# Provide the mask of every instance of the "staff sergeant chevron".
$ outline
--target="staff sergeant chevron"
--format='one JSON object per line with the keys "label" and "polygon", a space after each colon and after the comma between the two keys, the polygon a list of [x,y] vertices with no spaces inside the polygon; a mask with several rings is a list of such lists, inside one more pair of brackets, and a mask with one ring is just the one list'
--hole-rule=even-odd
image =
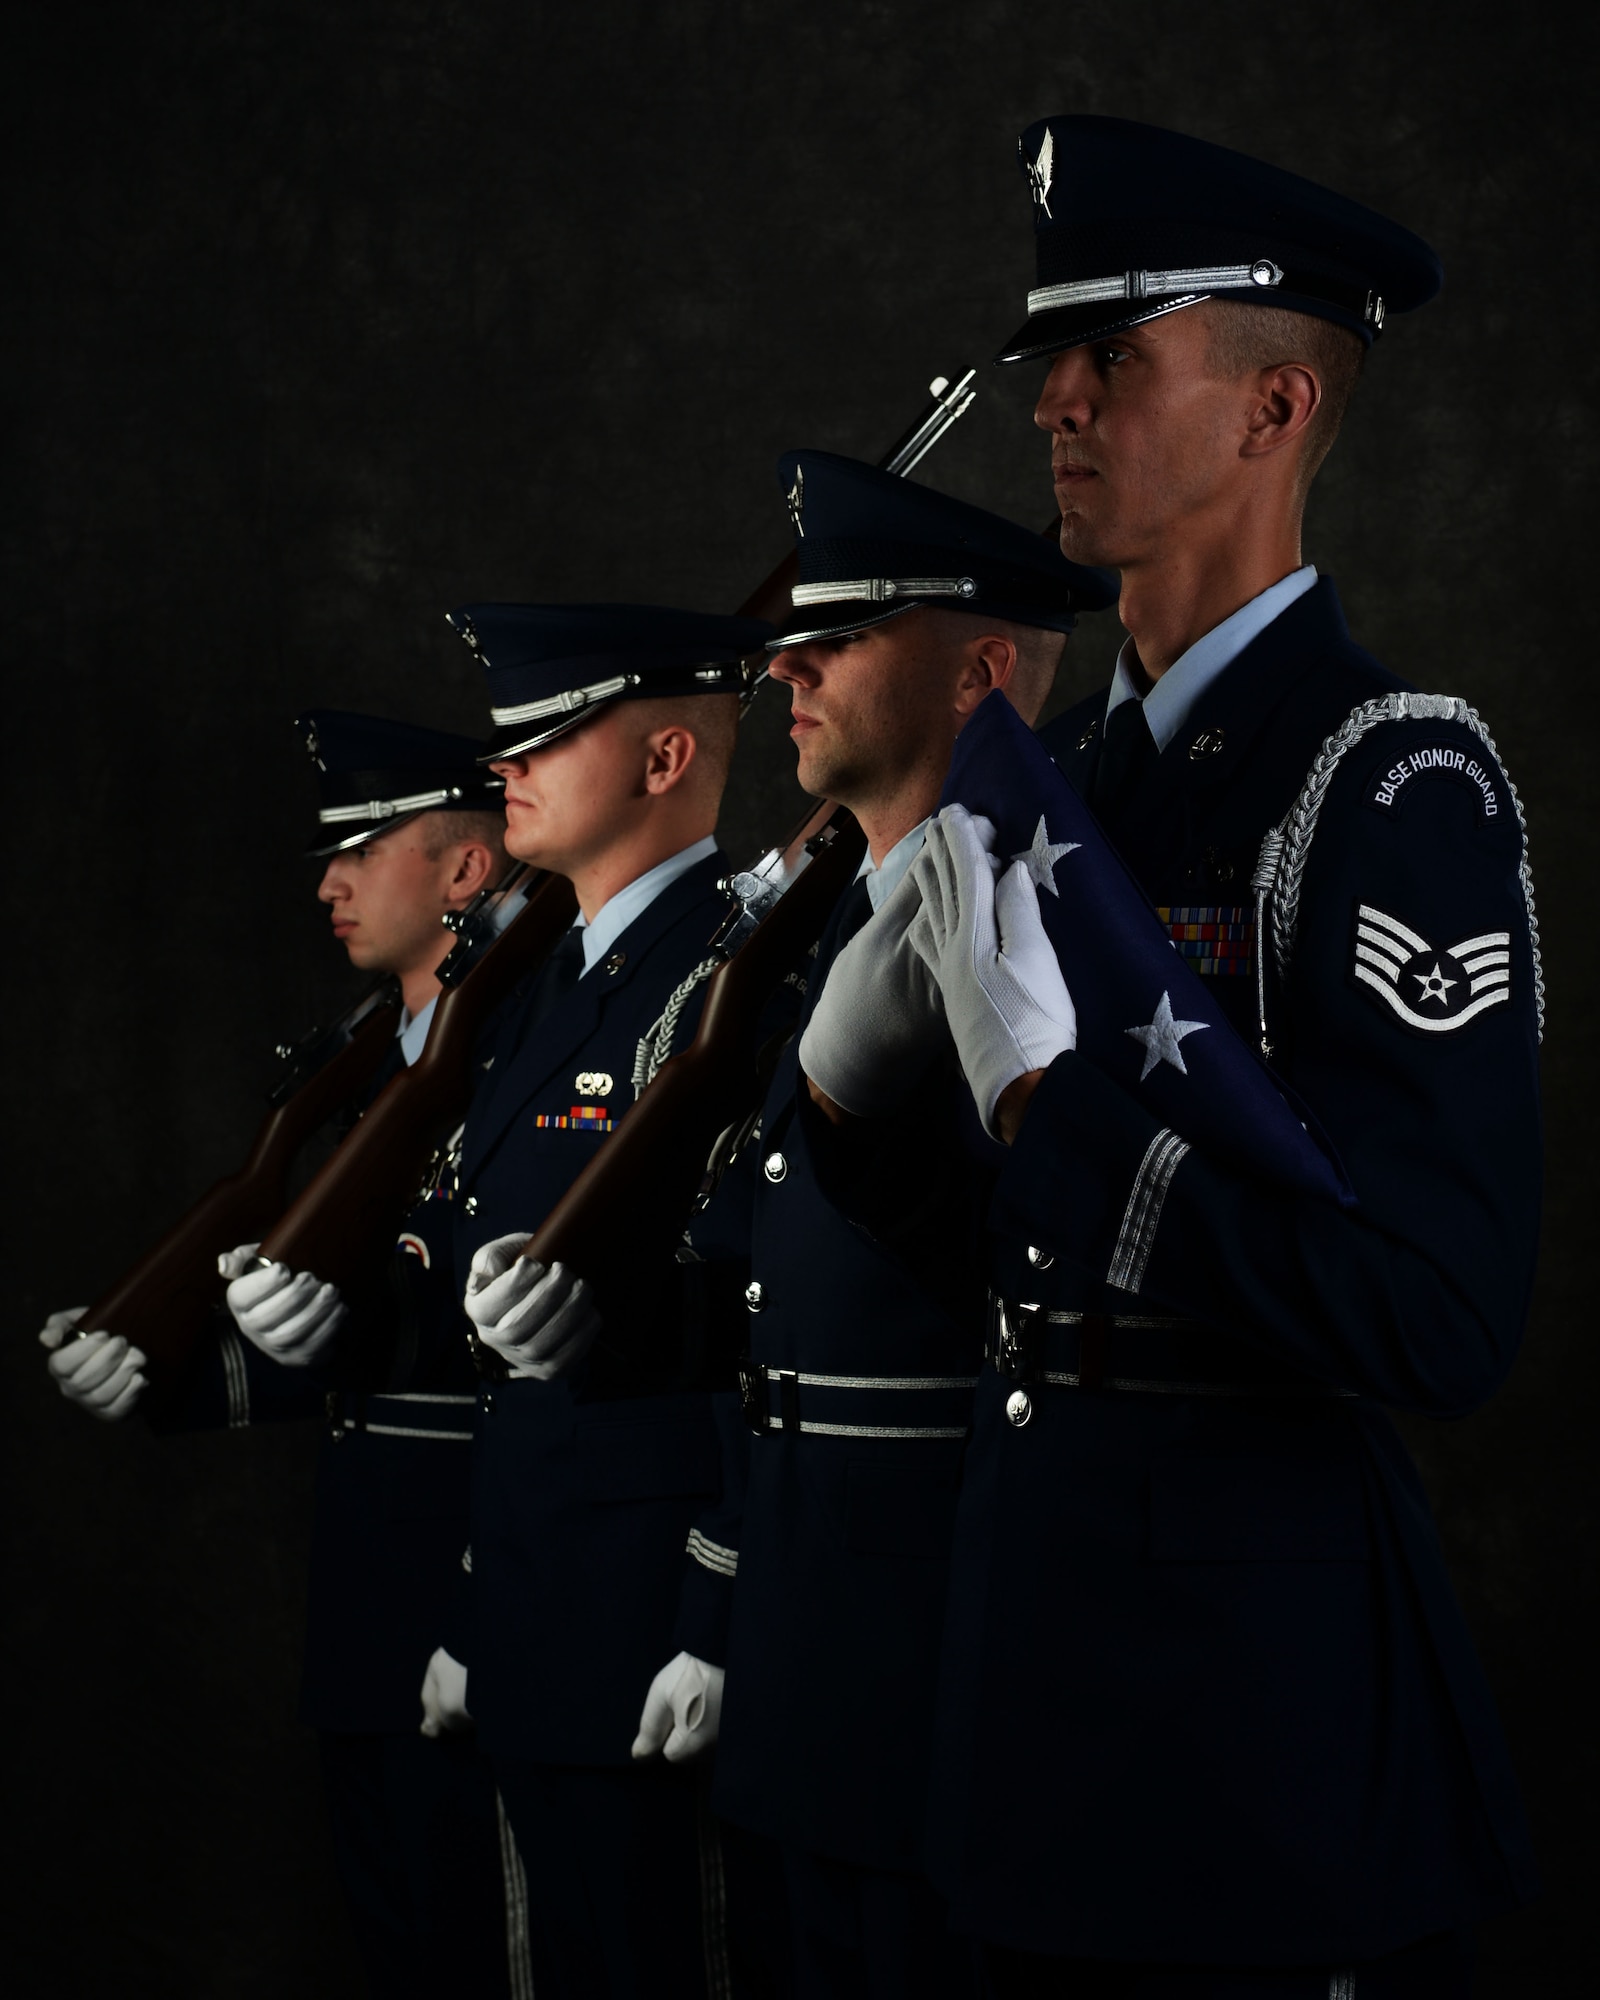
{"label": "staff sergeant chevron", "polygon": [[1510,933],[1504,931],[1481,934],[1441,948],[1377,907],[1358,903],[1353,937],[1351,977],[1374,993],[1408,1028],[1427,1033],[1454,1032],[1488,1009],[1510,1001]]}

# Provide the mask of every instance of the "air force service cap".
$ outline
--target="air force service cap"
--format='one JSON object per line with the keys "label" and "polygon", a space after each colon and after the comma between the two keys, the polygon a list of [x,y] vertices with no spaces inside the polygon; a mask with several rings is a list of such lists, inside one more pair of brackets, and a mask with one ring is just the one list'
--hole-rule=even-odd
{"label": "air force service cap", "polygon": [[658,607],[620,604],[544,605],[487,603],[467,605],[447,616],[484,669],[488,682],[493,730],[485,760],[535,751],[576,727],[612,701],[666,696],[739,693],[749,681],[743,661],[762,652],[775,628],[761,621]]}
{"label": "air force service cap", "polygon": [[1115,118],[1062,114],[1030,125],[1018,141],[1019,163],[1033,193],[1038,283],[1028,296],[1028,319],[995,358],[1010,363],[1075,347],[1212,297],[1283,308],[1336,322],[1372,343],[1390,315],[1423,306],[1440,291],[1443,270],[1432,248],[1411,232],[1355,202],[1281,169],[1183,134]]}
{"label": "air force service cap", "polygon": [[1118,582],[1112,573],[1075,564],[1063,557],[1054,539],[870,465],[822,451],[793,451],[780,458],[779,469],[797,539],[798,579],[792,591],[793,610],[768,651],[868,628],[919,606],[989,614],[1021,624],[1071,632],[1079,612],[1099,610],[1117,600]]}
{"label": "air force service cap", "polygon": [[318,827],[308,854],[318,857],[357,847],[430,810],[501,810],[504,782],[481,769],[481,741],[385,718],[318,708],[295,719],[316,772],[319,797]]}

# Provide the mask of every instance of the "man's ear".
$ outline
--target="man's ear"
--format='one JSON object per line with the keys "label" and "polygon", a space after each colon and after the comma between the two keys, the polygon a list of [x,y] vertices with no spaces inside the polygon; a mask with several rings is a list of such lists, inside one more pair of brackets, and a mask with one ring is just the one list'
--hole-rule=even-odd
{"label": "man's ear", "polygon": [[682,782],[693,765],[697,752],[697,743],[692,732],[680,724],[671,724],[650,733],[645,744],[644,790],[651,796],[665,795]]}
{"label": "man's ear", "polygon": [[464,907],[487,885],[496,867],[498,858],[488,844],[481,841],[469,840],[454,844],[455,863],[446,890],[446,901],[453,906]]}
{"label": "man's ear", "polygon": [[1247,417],[1246,435],[1240,451],[1243,456],[1265,456],[1302,440],[1322,403],[1322,385],[1316,373],[1302,363],[1284,363],[1261,371],[1256,383],[1256,400]]}
{"label": "man's ear", "polygon": [[958,715],[964,720],[973,713],[990,692],[1009,687],[1015,674],[1018,661],[1018,651],[1013,641],[1001,634],[988,634],[975,639],[963,648],[962,665],[955,692],[955,706]]}

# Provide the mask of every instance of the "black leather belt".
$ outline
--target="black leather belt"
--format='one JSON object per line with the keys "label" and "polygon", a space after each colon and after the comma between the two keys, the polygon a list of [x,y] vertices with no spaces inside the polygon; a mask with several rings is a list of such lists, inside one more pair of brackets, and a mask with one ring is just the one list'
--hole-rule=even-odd
{"label": "black leather belt", "polygon": [[1151,1315],[1114,1315],[1058,1310],[1002,1299],[990,1293],[985,1356],[1000,1374],[1015,1383],[1081,1390],[1203,1396],[1336,1398],[1351,1394],[1278,1367],[1244,1343],[1195,1321]]}
{"label": "black leather belt", "polygon": [[746,1423],[757,1436],[798,1433],[854,1438],[955,1439],[966,1437],[970,1424],[977,1375],[916,1377],[843,1375],[784,1369],[746,1359],[739,1366],[741,1405]]}
{"label": "black leather belt", "polygon": [[470,1394],[428,1394],[422,1393],[366,1394],[332,1391],[327,1396],[327,1413],[331,1439],[337,1443],[353,1432],[381,1437],[462,1443],[471,1441],[473,1412],[477,1398]]}

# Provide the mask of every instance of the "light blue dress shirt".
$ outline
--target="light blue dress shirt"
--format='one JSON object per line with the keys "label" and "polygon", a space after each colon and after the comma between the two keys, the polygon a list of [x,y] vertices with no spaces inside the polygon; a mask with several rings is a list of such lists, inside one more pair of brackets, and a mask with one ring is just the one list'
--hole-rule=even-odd
{"label": "light blue dress shirt", "polygon": [[615,941],[670,885],[716,851],[715,836],[707,836],[644,873],[608,900],[589,923],[580,915],[575,922],[582,930],[585,974],[606,955]]}
{"label": "light blue dress shirt", "polygon": [[[1201,695],[1256,637],[1292,603],[1315,585],[1318,574],[1314,566],[1304,565],[1252,599],[1190,646],[1143,696],[1144,717],[1159,750],[1164,751],[1181,730]],[[1106,708],[1106,717],[1125,701],[1140,698],[1134,675],[1134,642],[1130,636],[1119,653]]]}
{"label": "light blue dress shirt", "polygon": [[872,909],[875,914],[900,883],[924,843],[928,821],[924,819],[891,848],[880,865],[873,864],[870,850],[864,858],[856,880],[865,880]]}

